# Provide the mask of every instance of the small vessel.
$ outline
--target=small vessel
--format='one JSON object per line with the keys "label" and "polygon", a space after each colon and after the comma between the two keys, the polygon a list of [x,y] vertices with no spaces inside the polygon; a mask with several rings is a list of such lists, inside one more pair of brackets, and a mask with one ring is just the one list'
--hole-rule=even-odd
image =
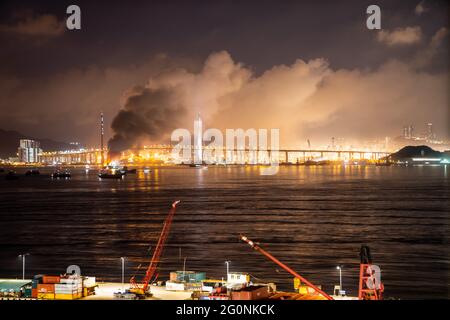
{"label": "small vessel", "polygon": [[127,168],[129,167],[125,166],[121,169],[120,170],[122,174],[136,174],[136,169],[129,169]]}
{"label": "small vessel", "polygon": [[71,174],[69,170],[63,170],[65,171],[58,170],[54,172],[53,171],[52,176],[51,174],[52,178],[62,178],[64,179],[71,178]]}
{"label": "small vessel", "polygon": [[102,170],[98,175],[99,178],[102,179],[122,179],[123,175],[124,175],[121,171],[117,170]]}
{"label": "small vessel", "polygon": [[5,179],[8,180],[18,180],[19,178],[19,177],[16,173],[15,171],[10,171],[5,175]]}
{"label": "small vessel", "polygon": [[208,166],[204,164],[189,164],[189,167],[198,168],[204,169],[206,168],[207,170]]}
{"label": "small vessel", "polygon": [[25,174],[27,176],[33,176],[38,175],[40,174],[39,170],[35,169],[29,169],[31,170],[27,170]]}
{"label": "small vessel", "polygon": [[379,161],[374,164],[377,166],[391,166],[392,164],[392,162],[388,161]]}
{"label": "small vessel", "polygon": [[328,160],[319,160],[309,159],[303,163],[303,165],[308,166],[322,166],[329,165],[332,163]]}

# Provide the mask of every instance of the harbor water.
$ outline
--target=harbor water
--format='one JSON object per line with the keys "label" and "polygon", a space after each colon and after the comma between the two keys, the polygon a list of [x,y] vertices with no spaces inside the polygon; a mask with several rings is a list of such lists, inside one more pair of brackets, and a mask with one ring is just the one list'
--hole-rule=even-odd
{"label": "harbor water", "polygon": [[293,291],[292,276],[238,239],[243,233],[312,282],[330,293],[339,281],[338,265],[342,265],[343,289],[353,296],[357,294],[359,271],[359,249],[363,243],[371,248],[373,262],[381,267],[386,297],[405,299],[449,298],[450,182],[450,166],[401,167],[349,166],[285,166],[274,176],[261,176],[258,167],[248,166],[224,167],[211,166],[207,169],[184,167],[154,167],[148,174],[142,169],[119,180],[98,180],[97,170],[71,169],[72,179],[51,179],[52,168],[42,168],[38,176],[24,176],[25,169],[17,169],[21,179],[9,181],[0,176],[0,278],[22,278],[22,262],[18,255],[26,252],[26,278],[36,274],[61,274],[70,265],[79,265],[83,274],[97,277],[101,281],[121,281],[121,257],[125,257],[126,280],[137,272],[138,280],[144,273],[171,203],[180,200],[160,267],[159,280],[168,280],[170,271],[186,269],[206,272],[207,277],[219,279],[226,277],[226,260],[230,261],[230,272],[249,272],[254,282],[276,282],[278,289]]}

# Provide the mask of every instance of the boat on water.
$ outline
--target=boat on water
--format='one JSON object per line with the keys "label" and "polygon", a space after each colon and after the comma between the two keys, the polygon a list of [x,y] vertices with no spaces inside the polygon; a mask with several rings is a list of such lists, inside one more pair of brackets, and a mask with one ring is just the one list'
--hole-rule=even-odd
{"label": "boat on water", "polygon": [[124,175],[121,171],[117,170],[102,170],[98,175],[99,178],[102,179],[122,179]]}
{"label": "boat on water", "polygon": [[62,170],[58,170],[54,172],[53,172],[51,176],[53,178],[62,178],[64,179],[71,178],[71,174],[69,170],[65,170],[61,171]]}
{"label": "boat on water", "polygon": [[31,170],[27,170],[25,174],[27,176],[33,176],[40,175],[40,174],[39,170],[35,169],[29,169]]}
{"label": "boat on water", "polygon": [[119,170],[122,172],[120,173],[125,174],[136,174],[136,170],[137,171],[134,167],[134,169],[129,169],[127,168],[129,167],[125,166]]}
{"label": "boat on water", "polygon": [[392,164],[392,162],[386,161],[379,161],[374,164],[377,166],[391,166]]}
{"label": "boat on water", "polygon": [[8,180],[18,180],[19,178],[19,177],[15,171],[10,171],[5,175],[5,179]]}
{"label": "boat on water", "polygon": [[308,166],[322,166],[331,165],[331,161],[327,160],[311,160],[311,159],[304,162],[303,165]]}
{"label": "boat on water", "polygon": [[207,169],[208,167],[207,165],[201,164],[189,164],[189,167],[204,169]]}

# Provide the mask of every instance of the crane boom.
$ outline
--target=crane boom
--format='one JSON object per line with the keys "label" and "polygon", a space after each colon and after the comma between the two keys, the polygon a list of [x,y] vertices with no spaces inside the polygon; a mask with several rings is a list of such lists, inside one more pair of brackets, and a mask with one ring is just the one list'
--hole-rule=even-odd
{"label": "crane boom", "polygon": [[140,284],[135,281],[135,277],[132,277],[130,280],[132,288],[131,292],[135,292],[141,294],[146,294],[150,281],[155,275],[160,258],[166,242],[170,229],[173,218],[176,211],[176,207],[180,200],[173,202],[168,215],[163,225],[157,244],[155,248],[144,278],[141,284]]}
{"label": "crane boom", "polygon": [[246,236],[240,235],[240,239],[248,244],[255,250],[261,253],[274,262],[291,274],[295,277],[298,278],[312,288],[318,293],[325,297],[325,298],[329,300],[333,300],[333,298],[316,286],[307,280],[292,269],[280,261],[249,239]]}

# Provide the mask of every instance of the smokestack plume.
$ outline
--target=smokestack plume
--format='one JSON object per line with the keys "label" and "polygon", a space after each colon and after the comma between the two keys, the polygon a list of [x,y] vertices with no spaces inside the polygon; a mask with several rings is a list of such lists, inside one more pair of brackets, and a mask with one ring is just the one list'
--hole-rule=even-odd
{"label": "smokestack plume", "polygon": [[179,125],[187,110],[177,100],[176,91],[163,88],[154,89],[154,88],[135,87],[128,97],[123,108],[118,113],[113,120],[111,127],[115,133],[113,137],[108,141],[109,149],[112,154],[134,147],[139,146],[143,141],[147,141],[151,143],[156,143],[161,141],[170,139],[170,135],[173,130],[181,126]]}

